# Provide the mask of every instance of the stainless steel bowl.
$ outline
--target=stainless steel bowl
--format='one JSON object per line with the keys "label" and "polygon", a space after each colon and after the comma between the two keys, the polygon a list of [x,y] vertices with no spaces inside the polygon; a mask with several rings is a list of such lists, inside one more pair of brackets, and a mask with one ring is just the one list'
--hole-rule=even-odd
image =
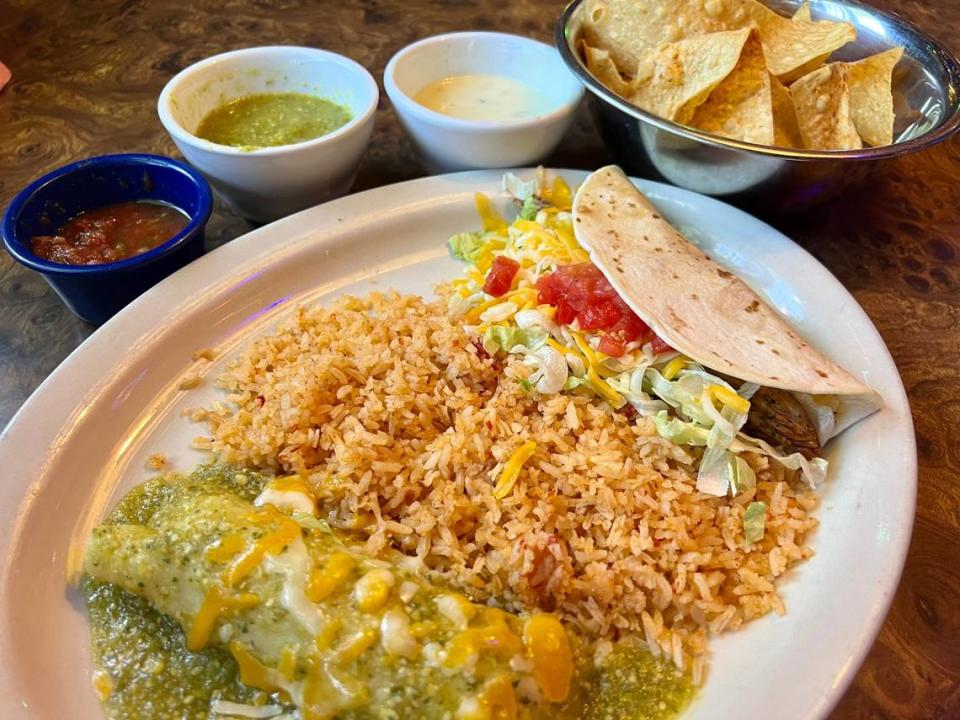
{"label": "stainless steel bowl", "polygon": [[[662,179],[679,186],[760,211],[777,212],[804,209],[829,198],[869,176],[883,160],[926,149],[946,139],[960,128],[960,62],[946,48],[903,19],[851,0],[810,0],[813,19],[846,20],[857,29],[857,39],[832,55],[831,60],[854,60],[901,44],[906,51],[894,74],[894,100],[896,112],[895,143],[888,146],[847,151],[822,151],[776,148],[726,139],[660,118],[636,107],[601,84],[589,72],[577,48],[586,0],[575,0],[566,7],[556,26],[556,42],[563,59],[589,90],[590,106],[603,140],[622,166],[633,174]],[[765,0],[773,10],[789,17],[799,5],[799,0]]]}

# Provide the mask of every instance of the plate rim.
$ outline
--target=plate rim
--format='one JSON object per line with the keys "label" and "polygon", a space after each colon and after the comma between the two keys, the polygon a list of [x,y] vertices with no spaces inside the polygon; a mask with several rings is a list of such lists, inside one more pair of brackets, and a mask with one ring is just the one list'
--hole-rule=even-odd
{"label": "plate rim", "polygon": [[[53,432],[43,417],[51,391],[85,358],[118,336],[129,335],[135,340],[149,336],[150,330],[135,321],[136,315],[191,274],[201,278],[207,269],[221,270],[201,285],[204,297],[213,294],[218,284],[237,272],[238,266],[249,265],[281,248],[271,248],[271,241],[258,246],[262,236],[275,238],[272,243],[282,245],[283,233],[313,214],[333,216],[353,206],[366,206],[357,219],[338,228],[343,233],[353,224],[359,227],[377,220],[377,202],[369,202],[378,195],[387,198],[401,189],[405,191],[428,190],[423,194],[428,202],[453,199],[455,186],[460,193],[472,195],[508,170],[483,170],[424,177],[374,188],[324,203],[250,231],[218,247],[147,291],[98,329],[66,357],[31,394],[0,433],[0,462],[12,468],[34,465],[35,474],[43,478],[42,469],[56,453],[56,441],[80,409],[79,404],[106,380],[100,372],[100,379],[77,393],[72,407],[57,409],[53,423],[58,425]],[[811,704],[812,717],[824,718],[845,694],[871,648],[889,612],[904,569],[915,519],[918,470],[915,432],[906,392],[898,368],[874,323],[846,287],[806,249],[764,221],[719,200],[667,184],[630,177],[633,182],[644,189],[706,205],[732,216],[736,220],[754,223],[777,242],[802,255],[833,282],[853,308],[865,328],[873,332],[885,356],[876,360],[889,365],[897,382],[884,397],[903,418],[895,427],[905,442],[905,488],[897,520],[897,542],[876,594],[882,593],[876,612],[860,629],[855,646],[835,683]],[[7,594],[6,589],[10,582],[12,551],[16,549],[30,497],[36,489],[35,481],[13,472],[14,482],[0,483],[0,656],[7,657],[9,644]],[[50,437],[51,449],[25,462],[16,449],[14,441],[35,425]],[[582,179],[589,171],[547,167],[547,173]],[[303,237],[289,243],[288,251],[323,241],[321,233],[309,238]],[[4,664],[0,664],[0,690],[12,686],[13,672]],[[380,210],[399,210],[414,203],[404,196],[403,201],[380,203]],[[534,167],[512,170],[523,175],[535,171]],[[167,317],[179,306],[179,301],[166,312]],[[14,696],[0,691],[0,699]],[[10,709],[24,709],[17,704],[11,704]],[[443,191],[432,195],[431,188]]]}

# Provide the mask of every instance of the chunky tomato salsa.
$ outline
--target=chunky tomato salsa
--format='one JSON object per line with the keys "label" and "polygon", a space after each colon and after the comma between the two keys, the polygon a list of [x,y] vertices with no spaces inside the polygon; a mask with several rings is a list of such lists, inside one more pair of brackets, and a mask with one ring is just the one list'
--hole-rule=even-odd
{"label": "chunky tomato salsa", "polygon": [[603,331],[597,350],[609,356],[618,357],[624,354],[628,343],[639,340],[651,340],[654,352],[662,352],[670,349],[629,307],[598,268],[589,262],[560,266],[554,272],[541,276],[536,284],[540,302],[556,307],[555,321],[570,325],[576,320],[580,330]]}
{"label": "chunky tomato salsa", "polygon": [[35,236],[30,246],[35,255],[57,263],[76,265],[87,265],[109,263],[139,255],[152,249],[171,239],[187,225],[189,218],[177,208],[164,204],[142,201],[134,201],[105,206],[81,213],[64,224],[55,235]]}

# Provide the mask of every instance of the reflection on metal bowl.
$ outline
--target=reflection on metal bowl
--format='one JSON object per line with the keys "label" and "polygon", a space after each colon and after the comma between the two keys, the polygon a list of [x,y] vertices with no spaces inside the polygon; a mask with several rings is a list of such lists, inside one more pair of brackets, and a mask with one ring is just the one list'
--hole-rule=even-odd
{"label": "reflection on metal bowl", "polygon": [[[763,212],[800,211],[832,197],[867,177],[881,161],[923,150],[947,138],[960,128],[960,62],[941,45],[902,19],[850,0],[810,0],[813,19],[850,22],[857,29],[857,39],[832,55],[831,60],[855,60],[901,44],[906,50],[894,72],[895,140],[893,145],[845,151],[823,151],[769,147],[724,138],[660,118],[636,107],[600,83],[587,69],[577,48],[586,0],[575,0],[567,6],[556,26],[556,42],[564,60],[590,92],[590,108],[605,144],[629,173],[666,180],[673,184]],[[767,0],[767,4],[781,14],[790,16],[799,5],[799,0]]]}

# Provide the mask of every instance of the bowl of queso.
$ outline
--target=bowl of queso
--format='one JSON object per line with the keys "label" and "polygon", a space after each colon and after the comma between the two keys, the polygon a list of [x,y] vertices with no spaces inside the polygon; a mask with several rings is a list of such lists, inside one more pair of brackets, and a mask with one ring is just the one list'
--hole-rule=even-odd
{"label": "bowl of queso", "polygon": [[8,252],[21,264],[41,274],[75,315],[92,324],[101,324],[147,289],[204,253],[204,230],[213,208],[212,190],[201,174],[184,163],[163,156],[144,154],[124,154],[96,157],[64,166],[36,180],[15,197],[0,222],[0,235]]}
{"label": "bowl of queso", "polygon": [[306,47],[272,46],[232,51],[203,60],[183,70],[167,83],[159,97],[158,112],[162,123],[186,159],[206,175],[220,195],[243,216],[258,223],[271,221],[348,192],[372,131],[379,94],[374,78],[352,59],[327,51]]}
{"label": "bowl of queso", "polygon": [[462,32],[430,37],[403,48],[391,58],[384,72],[384,86],[401,123],[431,171],[444,171],[536,165],[555,148],[573,121],[575,111],[583,95],[583,87],[567,69],[555,48],[518,35],[484,32]]}

